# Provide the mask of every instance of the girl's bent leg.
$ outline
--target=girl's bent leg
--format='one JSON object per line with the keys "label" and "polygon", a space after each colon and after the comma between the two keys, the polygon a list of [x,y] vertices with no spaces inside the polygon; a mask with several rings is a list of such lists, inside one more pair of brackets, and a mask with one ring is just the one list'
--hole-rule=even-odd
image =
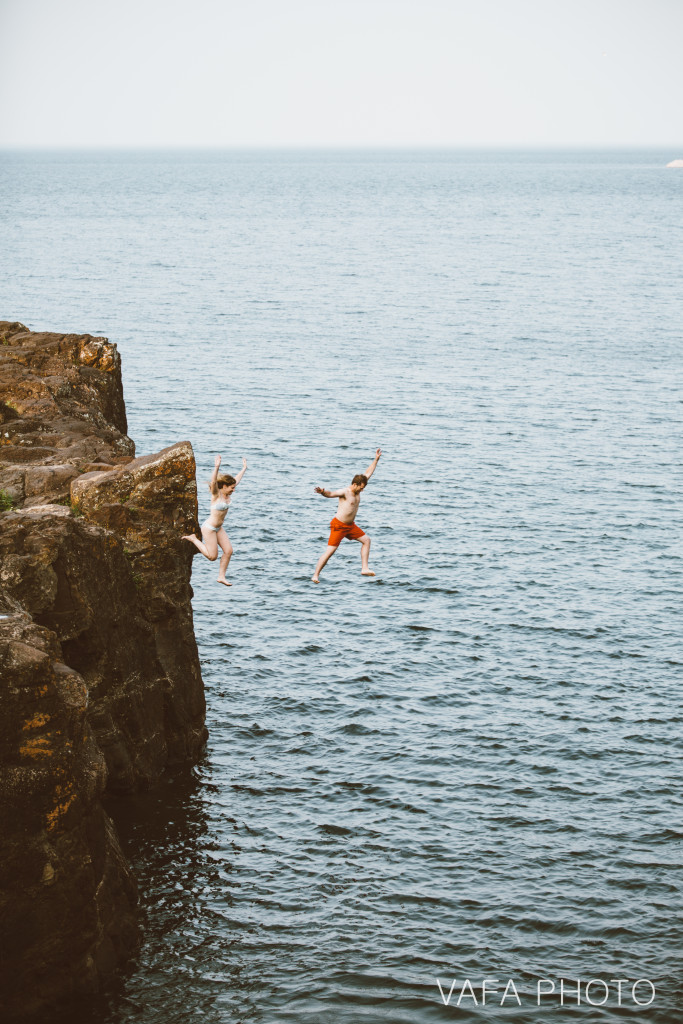
{"label": "girl's bent leg", "polygon": [[217,559],[218,553],[218,546],[215,531],[207,529],[202,525],[202,534],[203,542],[198,540],[195,535],[186,535],[181,538],[194,544],[199,551],[209,560],[213,561]]}

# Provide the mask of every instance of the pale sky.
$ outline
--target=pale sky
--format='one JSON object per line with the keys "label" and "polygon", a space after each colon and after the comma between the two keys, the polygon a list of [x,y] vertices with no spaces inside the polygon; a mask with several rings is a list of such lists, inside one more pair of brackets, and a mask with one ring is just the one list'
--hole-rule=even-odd
{"label": "pale sky", "polygon": [[315,0],[32,0],[0,0],[0,146],[86,147],[377,146],[549,146],[678,145],[674,156],[683,156],[683,0]]}

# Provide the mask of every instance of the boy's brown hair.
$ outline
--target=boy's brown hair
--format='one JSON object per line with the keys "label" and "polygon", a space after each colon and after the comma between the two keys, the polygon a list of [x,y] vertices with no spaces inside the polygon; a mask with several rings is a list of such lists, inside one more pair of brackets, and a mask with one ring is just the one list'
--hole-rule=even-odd
{"label": "boy's brown hair", "polygon": [[224,486],[229,487],[236,484],[236,481],[234,477],[230,475],[225,475],[217,477],[216,481],[216,485],[218,489]]}
{"label": "boy's brown hair", "polygon": [[365,474],[356,474],[352,480],[352,484],[362,484],[367,485],[368,479]]}

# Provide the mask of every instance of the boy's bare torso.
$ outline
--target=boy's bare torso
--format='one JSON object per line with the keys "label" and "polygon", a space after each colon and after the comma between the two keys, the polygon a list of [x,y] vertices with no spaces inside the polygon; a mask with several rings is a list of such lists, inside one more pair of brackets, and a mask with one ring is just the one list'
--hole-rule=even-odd
{"label": "boy's bare torso", "polygon": [[359,507],[361,495],[361,491],[356,492],[351,484],[338,499],[338,507],[336,517],[338,520],[346,524],[352,524],[355,520],[356,515]]}

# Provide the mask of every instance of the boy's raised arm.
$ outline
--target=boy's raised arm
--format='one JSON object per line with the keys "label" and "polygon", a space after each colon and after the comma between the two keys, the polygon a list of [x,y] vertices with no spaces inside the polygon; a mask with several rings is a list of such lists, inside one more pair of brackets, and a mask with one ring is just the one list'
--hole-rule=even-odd
{"label": "boy's raised arm", "polygon": [[382,453],[381,448],[377,448],[375,457],[366,470],[364,475],[369,479],[373,474],[376,468]]}

